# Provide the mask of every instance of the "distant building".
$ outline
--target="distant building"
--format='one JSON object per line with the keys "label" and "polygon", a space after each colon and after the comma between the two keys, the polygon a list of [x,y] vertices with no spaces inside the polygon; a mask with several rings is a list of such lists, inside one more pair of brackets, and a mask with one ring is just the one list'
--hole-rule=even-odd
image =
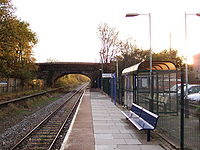
{"label": "distant building", "polygon": [[193,56],[193,60],[194,64],[193,65],[194,69],[195,77],[196,78],[200,79],[200,53],[198,54],[197,54]]}

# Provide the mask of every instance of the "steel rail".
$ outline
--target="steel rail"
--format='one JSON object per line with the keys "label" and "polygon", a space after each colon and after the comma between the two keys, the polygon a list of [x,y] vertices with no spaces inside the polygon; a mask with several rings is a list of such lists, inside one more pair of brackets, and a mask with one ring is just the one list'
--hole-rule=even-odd
{"label": "steel rail", "polygon": [[37,93],[31,95],[25,96],[18,98],[17,98],[10,100],[2,102],[0,102],[0,107],[4,105],[6,105],[10,103],[14,103],[20,101],[30,98],[40,96],[40,95],[44,95],[44,94],[56,91],[60,89],[63,89],[61,88],[55,88],[57,89],[53,89],[38,93]]}
{"label": "steel rail", "polygon": [[56,136],[49,147],[48,150],[51,150],[53,146],[58,138],[58,137],[63,129],[65,125],[69,119],[70,115],[71,116],[77,105],[80,101],[84,95],[85,91],[84,89],[84,91],[79,97],[76,103],[75,104],[66,118],[63,124],[60,128]]}
{"label": "steel rail", "polygon": [[17,148],[21,143],[27,139],[27,137],[29,137],[32,133],[38,129],[50,119],[65,105],[69,100],[79,92],[85,88],[86,88],[87,85],[84,86],[78,90],[74,92],[71,96],[66,99],[66,100],[62,105],[58,106],[54,112],[50,113],[50,115],[49,115],[45,118],[36,126],[28,133],[16,144],[10,149],[13,150]]}

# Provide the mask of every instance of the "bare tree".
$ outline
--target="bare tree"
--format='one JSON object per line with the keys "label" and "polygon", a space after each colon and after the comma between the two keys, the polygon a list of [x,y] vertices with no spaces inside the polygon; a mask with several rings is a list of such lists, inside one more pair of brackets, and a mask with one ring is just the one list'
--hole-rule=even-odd
{"label": "bare tree", "polygon": [[102,63],[109,63],[113,58],[114,60],[114,57],[117,53],[119,49],[121,43],[122,42],[118,40],[118,36],[119,32],[114,28],[108,26],[108,24],[104,23],[103,24],[99,24],[97,34],[101,41],[102,45],[102,46],[99,53],[100,53],[100,55]]}
{"label": "bare tree", "polygon": [[60,61],[55,58],[49,57],[51,58],[47,58],[47,62],[50,63],[58,62]]}

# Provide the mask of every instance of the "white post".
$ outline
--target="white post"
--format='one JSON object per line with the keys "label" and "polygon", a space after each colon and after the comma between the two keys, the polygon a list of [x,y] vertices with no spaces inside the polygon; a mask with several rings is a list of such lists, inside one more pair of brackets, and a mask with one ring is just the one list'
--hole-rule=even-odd
{"label": "white post", "polygon": [[185,11],[185,50],[186,54],[185,61],[185,76],[186,90],[185,96],[187,100],[188,94],[188,71],[187,56],[187,52],[188,48],[187,43],[187,15]]}

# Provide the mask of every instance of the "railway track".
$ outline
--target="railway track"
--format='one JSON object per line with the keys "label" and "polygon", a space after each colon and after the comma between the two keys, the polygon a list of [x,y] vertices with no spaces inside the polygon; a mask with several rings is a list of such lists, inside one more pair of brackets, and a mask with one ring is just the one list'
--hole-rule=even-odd
{"label": "railway track", "polygon": [[37,93],[31,95],[25,96],[18,98],[16,98],[14,99],[1,102],[0,103],[0,107],[5,106],[11,103],[14,103],[29,99],[30,98],[37,97],[38,96],[45,95],[45,94],[57,91],[64,88],[62,88],[61,86],[61,88],[57,88],[49,90],[43,92]]}
{"label": "railway track", "polygon": [[74,92],[70,97],[66,99],[65,103],[60,106],[53,112],[48,116],[41,122],[31,131],[13,147],[12,146],[11,150],[49,150],[53,148],[56,141],[59,137],[61,132],[65,126],[65,125],[70,119],[70,118],[78,105],[84,93],[86,86],[84,86],[79,90]]}

